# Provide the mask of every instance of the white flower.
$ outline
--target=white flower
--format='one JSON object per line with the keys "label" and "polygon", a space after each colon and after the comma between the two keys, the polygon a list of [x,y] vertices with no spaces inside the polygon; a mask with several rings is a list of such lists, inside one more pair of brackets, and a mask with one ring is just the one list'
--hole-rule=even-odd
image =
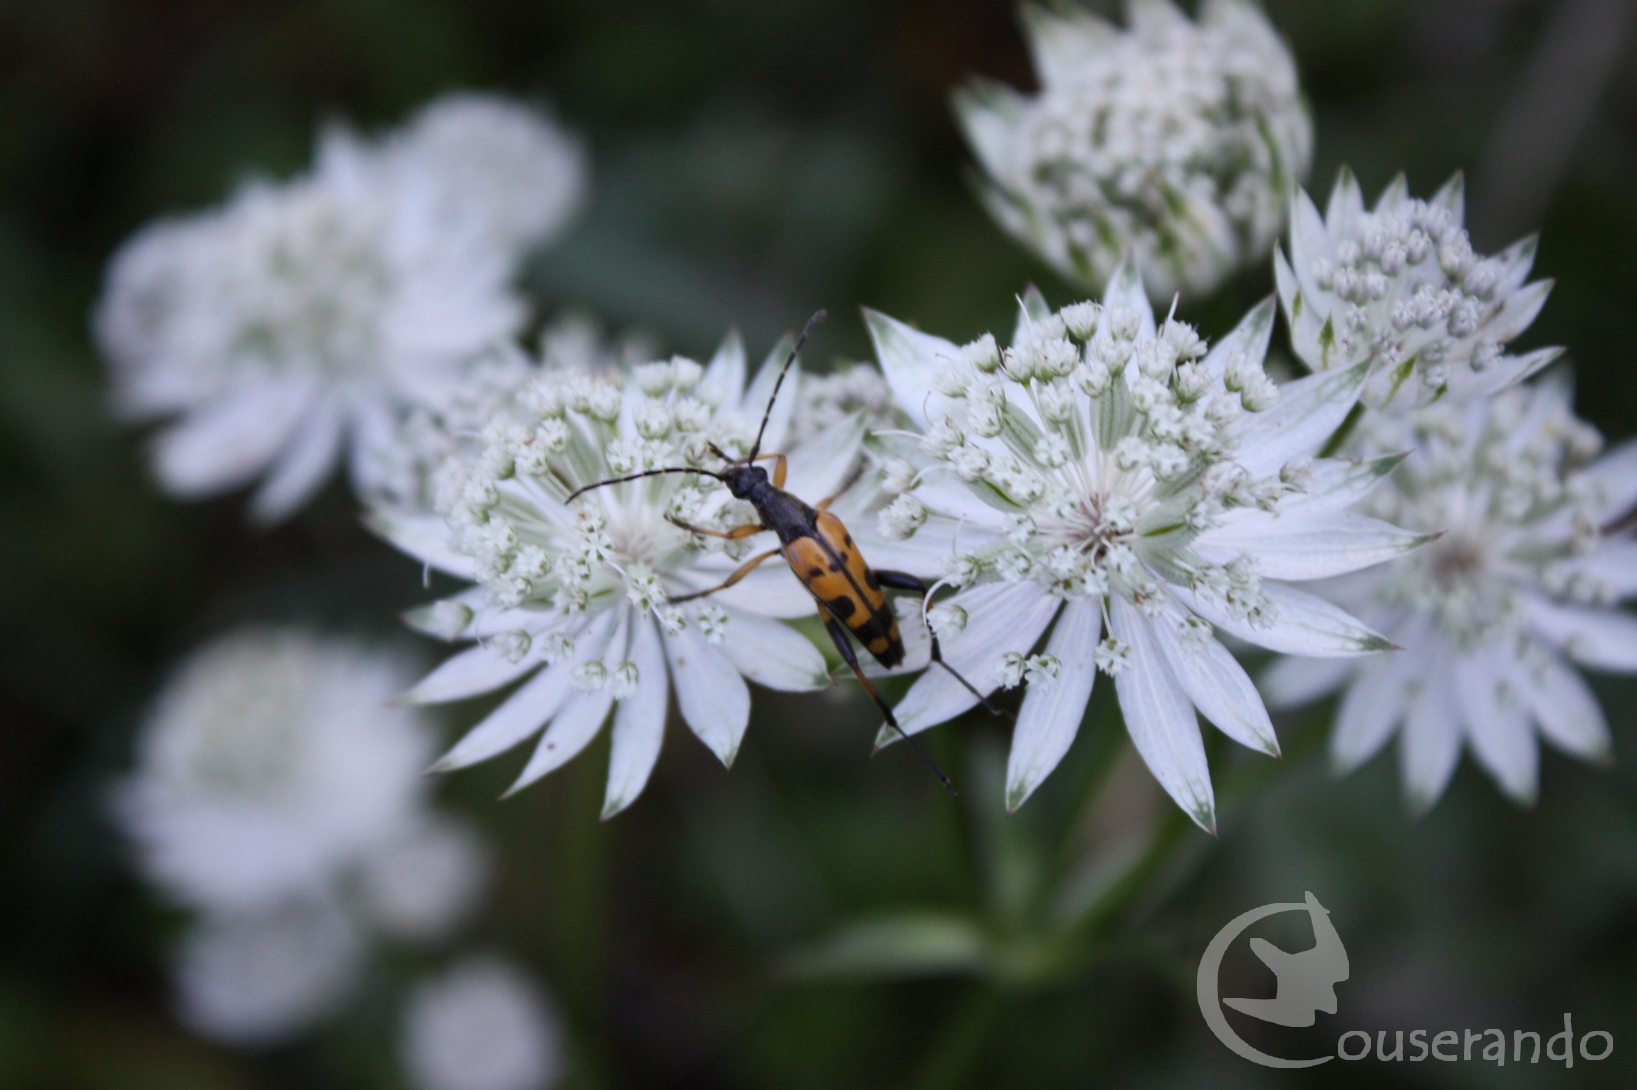
{"label": "white flower", "polygon": [[490,866],[488,848],[475,831],[461,821],[431,813],[400,830],[396,836],[376,847],[360,863],[358,894],[371,922],[386,934],[414,942],[432,942],[446,937],[469,915],[487,885]]}
{"label": "white flower", "polygon": [[1475,254],[1463,225],[1464,185],[1457,174],[1429,201],[1410,198],[1402,175],[1392,182],[1368,212],[1353,174],[1344,168],[1338,176],[1323,219],[1304,190],[1292,198],[1290,261],[1276,250],[1275,277],[1297,356],[1314,372],[1368,362],[1373,370],[1362,399],[1374,409],[1409,410],[1446,397],[1457,403],[1487,396],[1541,369],[1563,352],[1560,348],[1541,348],[1520,356],[1503,355],[1505,346],[1529,326],[1551,291],[1552,281],[1525,283],[1535,258],[1536,239],[1524,238],[1491,258]]}
{"label": "white flower", "polygon": [[170,421],[154,440],[154,468],[165,489],[184,499],[217,493],[262,478],[250,509],[263,522],[286,518],[321,484],[350,444],[355,484],[368,484],[366,451],[404,407],[430,395],[459,372],[467,357],[518,332],[526,309],[510,283],[525,249],[556,228],[575,200],[583,167],[578,147],[547,122],[504,100],[463,96],[434,103],[401,132],[371,143],[340,129],[325,134],[313,169],[285,183],[252,182],[216,209],[151,224],[126,243],[111,260],[95,323],[120,412],[133,419]]}
{"label": "white flower", "polygon": [[1600,670],[1637,673],[1637,619],[1613,606],[1637,593],[1637,543],[1629,528],[1609,530],[1637,505],[1637,444],[1628,443],[1591,462],[1601,442],[1595,430],[1574,416],[1567,382],[1552,381],[1509,390],[1462,408],[1440,405],[1401,417],[1376,416],[1354,446],[1361,452],[1412,451],[1385,486],[1368,499],[1366,509],[1414,528],[1446,532],[1423,550],[1379,568],[1322,586],[1319,593],[1356,611],[1407,650],[1357,664],[1280,661],[1262,681],[1273,706],[1294,706],[1344,686],[1332,744],[1333,764],[1344,773],[1369,759],[1401,725],[1400,762],[1408,803],[1418,813],[1438,801],[1455,766],[1463,741],[1507,795],[1526,805],[1537,795],[1537,732],[1564,752],[1597,762],[1610,757],[1609,727],[1593,693],[1568,662]]}
{"label": "white flower", "polygon": [[265,1046],[286,1041],[337,1010],[353,989],[363,957],[363,945],[344,914],[324,900],[298,900],[250,911],[209,915],[184,941],[175,974],[180,1018],[191,1030],[212,1039],[239,1046]]}
{"label": "white flower", "polygon": [[488,957],[457,964],[439,979],[422,984],[412,996],[405,1012],[401,1053],[408,1081],[417,1090],[543,1090],[559,1081],[563,1069],[561,1033],[552,1010],[529,980],[510,965]]}
{"label": "white flower", "polygon": [[[976,685],[993,685],[995,667],[1014,655],[1020,671],[1040,638],[1056,671],[1036,670],[1017,721],[1008,771],[1007,806],[1015,810],[1062,759],[1080,724],[1098,666],[1112,673],[1131,738],[1162,785],[1203,828],[1214,826],[1214,803],[1195,708],[1237,741],[1271,754],[1279,752],[1271,724],[1254,686],[1204,622],[1268,648],[1319,656],[1352,656],[1389,645],[1360,622],[1291,585],[1379,563],[1426,539],[1342,510],[1391,467],[1308,459],[1347,415],[1367,374],[1363,365],[1274,388],[1260,369],[1275,312],[1269,299],[1208,354],[1192,329],[1173,321],[1156,326],[1134,266],[1119,269],[1096,315],[1051,313],[1036,293],[1026,296],[1014,343],[1003,353],[1005,377],[972,374],[962,397],[927,392],[960,387],[946,372],[965,367],[958,347],[875,313],[866,315],[884,371],[905,411],[924,429],[938,422],[964,445],[934,444],[932,455],[892,435],[872,439],[878,455],[915,460],[922,468],[912,494],[932,515],[908,540],[863,543],[875,564],[918,572],[959,571],[964,587],[949,600],[966,610],[966,627],[944,638],[944,657]],[[895,710],[904,732],[920,731],[971,708],[976,699],[942,670],[921,676]],[[977,401],[981,413],[1000,405],[1000,425],[993,439],[963,431]],[[960,451],[985,451],[989,467],[970,484],[961,471]],[[1043,437],[1056,435],[1070,454],[1042,459]]]}
{"label": "white flower", "polygon": [[1156,300],[1207,293],[1236,269],[1260,260],[1283,226],[1288,193],[1308,170],[1312,141],[1311,121],[1302,100],[1292,59],[1259,7],[1247,0],[1206,0],[1195,24],[1168,0],[1127,0],[1128,30],[1123,32],[1087,11],[1026,5],[1023,17],[1043,91],[1030,99],[997,82],[979,81],[956,95],[955,106],[969,141],[987,176],[985,202],[1000,224],[1067,276],[1093,289],[1105,286],[1124,257],[1134,253],[1148,274],[1148,290]]}
{"label": "white flower", "polygon": [[803,374],[797,394],[797,408],[791,419],[788,443],[793,446],[806,441],[855,413],[861,413],[867,428],[875,430],[901,426],[904,419],[884,379],[872,365],[854,364],[828,374]]}
{"label": "white flower", "polygon": [[346,640],[313,636],[292,630],[245,630],[222,637],[187,658],[161,693],[138,742],[137,768],[116,792],[114,814],[139,849],[143,873],[183,905],[210,911],[248,911],[292,897],[316,897],[331,889],[336,878],[415,819],[434,738],[424,712],[389,705],[413,676],[409,663]]}
{"label": "white flower", "polygon": [[[776,557],[726,591],[682,604],[671,599],[716,587],[751,555],[777,546],[766,533],[732,543],[683,530],[677,520],[722,531],[751,522],[756,514],[710,477],[673,473],[590,491],[567,506],[568,495],[593,482],[663,466],[719,467],[708,443],[736,456],[748,452],[789,343],[776,348],[747,390],[743,345],[732,335],[707,367],[681,358],[597,378],[545,372],[486,426],[480,451],[445,463],[438,476],[448,530],[441,542],[388,515],[377,514],[373,525],[399,547],[440,568],[483,584],[408,617],[422,631],[450,638],[449,617],[470,618],[457,635],[479,642],[445,662],[408,695],[419,703],[459,700],[528,679],[446,755],[437,767],[450,770],[492,757],[546,728],[514,790],[535,781],[581,752],[613,712],[612,756],[604,813],[612,816],[642,791],[657,758],[672,688],[684,720],[724,763],[732,763],[750,714],[749,680],[777,690],[821,689],[829,682],[823,657],[809,640],[774,618],[812,615],[813,599]],[[816,502],[842,486],[857,459],[865,425],[855,412],[789,453],[789,490]],[[785,396],[774,408],[762,449],[772,454],[785,442],[796,400]]]}

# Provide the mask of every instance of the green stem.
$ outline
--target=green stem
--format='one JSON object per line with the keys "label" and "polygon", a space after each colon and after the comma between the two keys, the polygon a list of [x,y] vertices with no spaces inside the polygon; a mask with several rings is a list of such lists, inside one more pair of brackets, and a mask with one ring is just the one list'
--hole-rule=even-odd
{"label": "green stem", "polygon": [[986,982],[976,982],[969,987],[931,1048],[912,1084],[916,1090],[955,1090],[970,1081],[976,1063],[986,1048],[1003,1004],[1002,995],[995,986]]}

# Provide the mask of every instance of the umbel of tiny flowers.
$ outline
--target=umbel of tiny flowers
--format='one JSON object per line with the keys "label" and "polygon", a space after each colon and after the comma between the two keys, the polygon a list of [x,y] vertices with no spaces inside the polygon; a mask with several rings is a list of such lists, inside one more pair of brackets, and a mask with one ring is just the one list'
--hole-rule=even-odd
{"label": "umbel of tiny flowers", "polygon": [[1637,542],[1625,518],[1637,504],[1637,443],[1628,442],[1593,460],[1602,443],[1596,430],[1574,416],[1569,382],[1550,377],[1462,407],[1440,404],[1404,416],[1368,416],[1353,449],[1368,458],[1382,451],[1412,451],[1384,485],[1364,501],[1364,510],[1414,528],[1448,531],[1425,549],[1372,570],[1322,584],[1317,592],[1355,612],[1409,650],[1358,663],[1281,660],[1262,678],[1262,687],[1274,707],[1295,706],[1343,687],[1331,749],[1335,769],[1345,773],[1369,759],[1400,726],[1399,756],[1407,802],[1414,813],[1426,810],[1441,797],[1464,743],[1507,795],[1527,806],[1537,796],[1537,733],[1565,752],[1596,762],[1610,758],[1608,724],[1589,686],[1569,664],[1622,673],[1637,672],[1637,619],[1615,605],[1637,593]]}
{"label": "umbel of tiny flowers", "polygon": [[1341,169],[1322,218],[1305,190],[1292,196],[1290,261],[1276,248],[1274,263],[1277,285],[1296,355],[1314,372],[1369,362],[1372,372],[1363,394],[1364,403],[1377,410],[1406,411],[1446,397],[1456,403],[1487,396],[1539,371],[1563,352],[1548,346],[1517,356],[1505,355],[1505,347],[1531,324],[1552,288],[1551,280],[1526,283],[1537,250],[1535,237],[1524,238],[1491,258],[1475,254],[1463,225],[1464,185],[1459,173],[1428,201],[1410,198],[1404,177],[1395,178],[1368,212],[1353,174]]}
{"label": "umbel of tiny flowers", "polygon": [[[1025,297],[1013,345],[1001,351],[991,335],[962,347],[871,312],[868,321],[885,375],[921,434],[883,435],[874,442],[887,488],[900,494],[879,516],[878,562],[932,575],[959,592],[929,612],[949,663],[982,689],[1028,684],[1012,741],[1006,795],[1010,810],[1021,804],[1061,760],[1079,728],[1098,668],[1112,675],[1130,737],[1161,784],[1203,829],[1214,828],[1214,800],[1195,709],[1244,745],[1276,756],[1279,745],[1252,681],[1214,636],[1217,628],[1264,647],[1305,655],[1356,657],[1391,645],[1355,618],[1292,585],[1372,565],[1421,544],[1427,538],[1344,510],[1391,469],[1391,459],[1359,463],[1309,457],[1346,417],[1366,376],[1363,365],[1275,387],[1261,369],[1275,310],[1268,299],[1210,352],[1191,327],[1170,319],[1157,328],[1134,264],[1118,269],[1102,304],[1080,303],[1052,313],[1035,292]],[[966,711],[975,699],[943,672],[918,678],[895,711],[904,731],[913,733]]]}
{"label": "umbel of tiny flowers", "polygon": [[1127,253],[1136,253],[1155,301],[1206,294],[1237,269],[1261,260],[1282,228],[1289,195],[1308,170],[1313,132],[1290,55],[1260,9],[1248,0],[1205,0],[1196,24],[1168,0],[1127,0],[1127,30],[1122,31],[1087,11],[1024,4],[1022,13],[1042,91],[1032,99],[994,81],[976,80],[953,97],[956,112],[985,176],[980,192],[999,224],[1064,275],[1093,290],[1103,288]]}
{"label": "umbel of tiny flowers", "polygon": [[119,414],[131,419],[168,421],[153,441],[153,468],[165,490],[183,499],[220,493],[261,478],[250,513],[264,523],[285,518],[311,496],[349,446],[355,484],[366,485],[367,451],[406,405],[437,397],[471,354],[518,331],[527,311],[511,284],[524,251],[556,230],[577,201],[583,182],[583,155],[577,143],[534,112],[502,99],[462,94],[432,103],[400,131],[371,142],[338,127],[324,133],[313,168],[288,182],[250,182],[219,208],[149,224],[113,255],[94,322]]}
{"label": "umbel of tiny flowers", "polygon": [[[495,756],[546,727],[513,791],[533,782],[580,753],[613,712],[612,750],[604,816],[616,814],[640,794],[658,757],[671,690],[685,721],[725,764],[732,763],[749,718],[749,681],[784,691],[818,690],[828,684],[825,660],[811,642],[777,619],[812,615],[813,600],[782,564],[766,564],[723,592],[683,603],[671,600],[719,585],[749,554],[769,548],[763,535],[731,542],[683,530],[676,521],[726,531],[756,518],[711,477],[672,473],[600,488],[565,503],[577,489],[609,478],[666,466],[720,467],[709,445],[736,457],[747,453],[791,342],[776,347],[747,389],[744,347],[732,333],[707,366],[680,357],[599,376],[544,373],[487,424],[476,456],[456,456],[440,470],[439,505],[448,522],[442,540],[384,513],[374,517],[377,530],[411,555],[480,585],[410,614],[413,627],[445,639],[478,641],[448,660],[406,695],[411,703],[459,700],[528,679],[437,763],[450,770]],[[789,451],[789,488],[801,495],[825,497],[841,487],[858,460],[865,426],[856,412]],[[775,403],[762,448],[778,452],[788,435],[795,400]]]}

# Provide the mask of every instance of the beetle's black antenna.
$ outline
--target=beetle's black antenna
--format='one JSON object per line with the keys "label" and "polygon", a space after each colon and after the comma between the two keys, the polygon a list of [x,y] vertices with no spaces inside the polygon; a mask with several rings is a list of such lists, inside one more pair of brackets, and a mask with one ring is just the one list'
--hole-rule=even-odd
{"label": "beetle's black antenna", "polygon": [[755,443],[745,461],[750,462],[755,460],[780,388],[790,368],[815,326],[827,317],[827,311],[821,308],[811,316],[784,363],[764,413]]}
{"label": "beetle's black antenna", "polygon": [[647,477],[669,473],[691,473],[710,476],[719,480],[726,480],[722,475],[705,469],[690,467],[666,467],[600,481],[581,487],[570,494],[564,502],[566,504],[571,503],[581,494],[601,487]]}

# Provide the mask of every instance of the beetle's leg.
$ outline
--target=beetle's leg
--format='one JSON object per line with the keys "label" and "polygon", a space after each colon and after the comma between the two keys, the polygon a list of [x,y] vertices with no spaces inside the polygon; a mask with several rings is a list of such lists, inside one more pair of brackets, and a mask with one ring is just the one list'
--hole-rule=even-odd
{"label": "beetle's leg", "polygon": [[850,489],[862,476],[863,468],[861,463],[849,475],[842,485],[832,494],[815,505],[816,510],[827,510],[831,504]]}
{"label": "beetle's leg", "polygon": [[776,461],[772,479],[773,486],[783,489],[787,475],[788,464],[786,455],[779,453],[759,455],[755,460],[759,461],[772,459]]}
{"label": "beetle's leg", "polygon": [[768,528],[760,524],[746,524],[724,532],[701,527],[667,516],[669,521],[680,528],[699,534],[730,540],[739,540],[763,531]]}
{"label": "beetle's leg", "polygon": [[[1008,710],[999,708],[942,658],[940,644],[937,636],[928,624],[931,661],[941,666],[975,697],[984,708],[992,714],[1006,718],[1015,722],[1015,716]],[[881,586],[895,589],[918,592],[924,596],[927,591],[927,584],[919,578],[905,572],[886,570],[875,570],[876,578]]]}
{"label": "beetle's leg", "polygon": [[938,777],[952,796],[958,794],[950,780],[918,743],[900,728],[890,707],[861,669],[855,652],[848,637],[847,628],[820,604],[819,613],[826,629],[838,651],[884,716],[886,721],[916,752]]}
{"label": "beetle's leg", "polygon": [[694,600],[733,586],[766,560],[779,553],[781,549],[775,548],[752,557],[733,572],[720,584],[709,589],[677,597],[672,597],[668,600],[673,604]]}

